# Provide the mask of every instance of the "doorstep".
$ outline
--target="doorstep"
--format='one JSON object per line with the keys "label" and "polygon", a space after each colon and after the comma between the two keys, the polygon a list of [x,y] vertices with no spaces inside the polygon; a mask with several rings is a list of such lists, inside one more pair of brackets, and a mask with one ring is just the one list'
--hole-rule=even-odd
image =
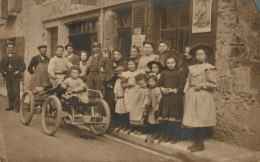
{"label": "doorstep", "polygon": [[214,161],[222,162],[239,161],[243,162],[252,161],[260,162],[260,152],[234,146],[225,143],[210,139],[205,140],[205,146],[206,150],[204,151],[192,153],[186,148],[193,143],[190,141],[179,141],[175,144],[171,144],[170,142],[166,143],[160,143],[159,145],[157,139],[152,144],[144,142],[147,135],[139,135],[131,133],[129,135],[125,132],[121,131],[117,133],[114,131],[108,134],[112,136],[126,141],[146,148],[155,151],[180,159],[184,161],[198,161],[200,162],[205,161],[209,162]]}

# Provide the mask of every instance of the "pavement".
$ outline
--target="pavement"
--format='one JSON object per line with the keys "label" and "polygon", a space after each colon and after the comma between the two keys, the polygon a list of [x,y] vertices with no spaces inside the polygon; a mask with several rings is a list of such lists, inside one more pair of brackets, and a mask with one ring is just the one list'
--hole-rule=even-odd
{"label": "pavement", "polygon": [[[205,146],[206,150],[201,152],[192,153],[186,148],[193,143],[190,141],[179,141],[175,144],[167,143],[162,143],[158,144],[156,139],[154,143],[150,144],[144,142],[146,135],[137,135],[132,133],[128,134],[125,132],[121,131],[117,133],[113,131],[105,134],[103,138],[110,139],[144,151],[164,158],[163,162],[166,159],[170,159],[170,161],[194,161],[205,162],[203,161],[209,162],[213,161],[220,162],[252,162],[250,161],[260,162],[260,151],[254,151],[247,149],[235,146],[230,145],[222,142],[211,139],[205,140]],[[5,142],[3,138],[3,126],[0,121],[0,162],[6,161],[7,150],[6,149]],[[4,98],[2,96],[0,92],[0,98]],[[20,116],[17,113],[16,116]],[[29,145],[32,147],[35,145]]]}

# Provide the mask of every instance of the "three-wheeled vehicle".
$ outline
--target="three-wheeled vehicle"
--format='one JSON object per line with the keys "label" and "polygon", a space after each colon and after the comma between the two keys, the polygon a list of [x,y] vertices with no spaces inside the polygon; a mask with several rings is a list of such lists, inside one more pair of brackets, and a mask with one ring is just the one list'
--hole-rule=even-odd
{"label": "three-wheeled vehicle", "polygon": [[77,114],[69,99],[62,97],[58,97],[57,92],[56,92],[58,88],[49,88],[35,87],[33,91],[28,90],[24,92],[21,99],[20,110],[20,115],[21,123],[25,125],[29,125],[31,121],[34,113],[41,112],[42,119],[42,126],[44,133],[51,136],[55,134],[60,126],[63,119],[65,124],[76,125],[82,128],[89,127],[91,132],[96,135],[103,135],[109,127],[111,118],[110,110],[108,104],[102,98],[102,92],[90,89],[85,90],[88,92],[95,93],[95,98],[86,102],[79,102],[79,105],[81,108],[80,114]]}

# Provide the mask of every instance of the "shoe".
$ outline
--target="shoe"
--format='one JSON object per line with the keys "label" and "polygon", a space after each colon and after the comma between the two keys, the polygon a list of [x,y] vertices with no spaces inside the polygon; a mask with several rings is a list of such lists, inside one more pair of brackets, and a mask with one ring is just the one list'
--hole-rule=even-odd
{"label": "shoe", "polygon": [[194,145],[194,147],[191,147],[189,150],[192,152],[204,151],[205,150],[204,141],[205,140],[200,140],[199,142]]}
{"label": "shoe", "polygon": [[19,113],[20,111],[20,109],[15,109],[15,111],[14,109],[15,113]]}
{"label": "shoe", "polygon": [[15,109],[11,108],[6,108],[6,111],[13,111]]}
{"label": "shoe", "polygon": [[175,144],[179,141],[175,138],[172,138],[171,143],[171,144]]}
{"label": "shoe", "polygon": [[125,131],[129,128],[126,126],[124,126],[122,130],[123,131]]}
{"label": "shoe", "polygon": [[189,149],[189,150],[194,148],[197,142],[192,142],[194,143],[190,146],[186,148]]}
{"label": "shoe", "polygon": [[158,144],[162,142],[164,140],[165,136],[163,135],[161,135],[158,139]]}
{"label": "shoe", "polygon": [[133,133],[133,128],[129,128],[127,131],[127,132],[129,135],[132,131]]}
{"label": "shoe", "polygon": [[168,135],[164,138],[163,143],[167,143],[167,142],[171,141],[171,137]]}

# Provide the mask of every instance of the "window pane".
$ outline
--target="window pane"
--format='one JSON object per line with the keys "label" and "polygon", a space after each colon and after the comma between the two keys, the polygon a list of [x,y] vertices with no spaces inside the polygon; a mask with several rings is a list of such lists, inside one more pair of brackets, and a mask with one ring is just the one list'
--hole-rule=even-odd
{"label": "window pane", "polygon": [[179,12],[180,13],[179,16],[179,27],[189,27],[190,17],[190,3],[189,1],[185,1],[187,2],[180,3]]}
{"label": "window pane", "polygon": [[171,29],[176,27],[177,10],[177,6],[176,4],[172,4],[170,5],[166,5],[162,7],[162,29]]}
{"label": "window pane", "polygon": [[166,40],[170,43],[170,48],[172,49],[176,49],[176,30],[165,30],[161,32],[161,39]]}

